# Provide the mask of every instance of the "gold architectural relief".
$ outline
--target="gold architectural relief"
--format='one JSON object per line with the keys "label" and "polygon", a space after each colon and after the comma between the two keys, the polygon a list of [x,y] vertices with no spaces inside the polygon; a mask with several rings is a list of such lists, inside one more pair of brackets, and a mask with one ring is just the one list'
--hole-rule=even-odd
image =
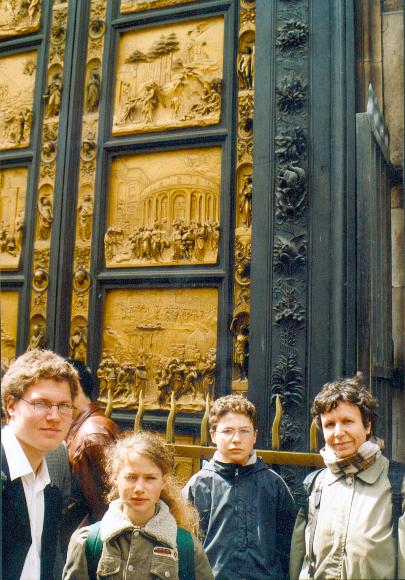
{"label": "gold architectural relief", "polygon": [[33,119],[33,104],[37,51],[5,56],[0,59],[0,150],[26,147],[30,146],[30,136]]}
{"label": "gold architectural relief", "polygon": [[96,166],[97,140],[99,109],[101,94],[102,55],[104,43],[106,0],[92,0],[90,9],[90,13],[84,97],[82,127],[82,141],[80,153],[80,166],[76,218],[76,233],[73,272],[72,287],[72,308],[69,345],[70,356],[79,360],[85,361],[87,353],[87,329],[89,293],[91,285],[90,270],[92,230],[94,209],[94,189]]}
{"label": "gold architectural relief", "polygon": [[159,8],[170,6],[186,4],[187,3],[194,2],[197,0],[121,0],[121,13],[125,13],[136,12]]}
{"label": "gold architectural relief", "polygon": [[238,89],[238,128],[237,151],[238,165],[236,175],[236,204],[235,257],[234,282],[234,302],[233,319],[231,323],[230,330],[233,335],[233,354],[232,391],[248,391],[250,299],[251,263],[251,239],[253,188],[253,123],[254,101],[255,53],[255,2],[251,0],[240,0],[240,11],[239,49],[237,63]]}
{"label": "gold architectural relief", "polygon": [[100,401],[106,404],[110,392],[114,408],[133,409],[137,407],[141,391],[145,407],[150,410],[170,407],[170,396],[174,393],[178,410],[200,411],[204,408],[207,394],[214,397],[215,385],[218,291],[212,288],[175,289],[117,290],[108,291],[106,295],[103,334],[103,352],[97,373],[100,383]]}
{"label": "gold architectural relief", "polygon": [[26,195],[28,175],[28,170],[25,166],[17,168],[0,170],[0,270],[16,270],[19,268],[23,244]]}
{"label": "gold architectural relief", "polygon": [[38,31],[40,23],[42,0],[12,1],[3,0],[0,4],[0,39],[20,35],[32,33]]}
{"label": "gold architectural relief", "polygon": [[3,290],[0,303],[1,323],[1,368],[2,372],[8,369],[8,368],[15,358],[16,353],[17,333],[18,309],[19,293],[15,291],[7,291]]}
{"label": "gold architectural relief", "polygon": [[118,55],[113,125],[113,134],[117,135],[170,129],[188,126],[217,124],[220,120],[222,93],[224,30],[224,21],[221,16],[204,20],[177,24],[122,34],[120,39]]}
{"label": "gold architectural relief", "polygon": [[47,86],[43,94],[44,107],[44,121],[41,138],[41,152],[36,207],[33,272],[31,283],[31,311],[29,348],[46,347],[46,319],[52,227],[54,219],[54,184],[58,151],[57,146],[59,127],[59,118],[63,87],[63,68],[67,23],[67,2],[53,4],[52,24],[50,35],[50,44],[48,66]]}
{"label": "gold architectural relief", "polygon": [[112,162],[107,227],[104,238],[106,267],[125,267],[213,263],[217,262],[220,228],[220,187],[221,147],[214,147],[205,149],[171,151],[118,158]]}

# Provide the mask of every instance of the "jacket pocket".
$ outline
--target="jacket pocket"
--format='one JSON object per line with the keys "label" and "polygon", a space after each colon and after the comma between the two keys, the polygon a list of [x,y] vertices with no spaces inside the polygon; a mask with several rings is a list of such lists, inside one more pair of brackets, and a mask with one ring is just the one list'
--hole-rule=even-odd
{"label": "jacket pocket", "polygon": [[108,556],[106,556],[101,559],[97,572],[97,576],[101,578],[105,578],[107,577],[111,580],[119,580],[120,577],[121,559],[119,558]]}
{"label": "jacket pocket", "polygon": [[162,559],[153,558],[151,568],[151,573],[152,577],[164,580],[178,580],[178,566],[176,562],[168,558]]}

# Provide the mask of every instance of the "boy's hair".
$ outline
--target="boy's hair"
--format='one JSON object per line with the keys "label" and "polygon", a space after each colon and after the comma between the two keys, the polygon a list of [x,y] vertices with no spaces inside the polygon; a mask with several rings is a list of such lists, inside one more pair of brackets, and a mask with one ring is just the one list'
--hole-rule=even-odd
{"label": "boy's hair", "polygon": [[9,416],[6,406],[7,397],[11,395],[17,399],[23,397],[27,389],[35,384],[42,379],[50,379],[60,382],[65,380],[69,384],[72,400],[74,399],[78,391],[79,381],[77,371],[63,358],[50,350],[32,349],[17,358],[11,365],[3,377],[1,386],[2,408],[8,420]]}
{"label": "boy's hair", "polygon": [[257,428],[257,417],[255,405],[243,396],[241,395],[226,395],[215,400],[209,414],[209,424],[211,430],[215,431],[219,422],[224,415],[230,412],[237,413],[247,416],[251,421],[256,432]]}
{"label": "boy's hair", "polygon": [[367,427],[370,423],[373,429],[376,426],[378,402],[366,388],[364,384],[363,375],[360,371],[353,378],[341,379],[325,384],[320,392],[315,398],[311,410],[312,415],[319,430],[322,430],[321,415],[337,407],[340,402],[346,402],[355,405],[359,408],[361,414],[364,427]]}
{"label": "boy's hair", "polygon": [[199,518],[197,510],[181,496],[181,487],[174,475],[174,453],[157,433],[143,431],[136,433],[127,433],[117,439],[116,444],[106,449],[106,472],[109,478],[110,490],[107,496],[108,501],[118,498],[118,489],[116,479],[119,473],[126,463],[131,461],[131,456],[138,454],[147,458],[154,463],[167,478],[167,482],[161,493],[161,499],[167,504],[179,527],[186,529],[199,536]]}
{"label": "boy's hair", "polygon": [[67,361],[77,370],[81,387],[85,396],[91,399],[92,401],[97,399],[95,391],[95,383],[92,375],[90,370],[82,361],[75,359],[68,358]]}

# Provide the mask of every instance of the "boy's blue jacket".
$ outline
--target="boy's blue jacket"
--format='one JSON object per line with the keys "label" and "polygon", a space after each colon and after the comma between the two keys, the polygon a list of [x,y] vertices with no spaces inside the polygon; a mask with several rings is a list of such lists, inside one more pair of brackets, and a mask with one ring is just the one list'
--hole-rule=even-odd
{"label": "boy's blue jacket", "polygon": [[189,480],[183,491],[185,497],[193,503],[199,512],[204,539],[203,544],[215,576],[216,580],[261,580],[266,579],[282,580],[288,578],[289,555],[291,538],[296,514],[295,503],[283,479],[267,466],[263,462],[254,452],[246,466],[223,463],[214,458]]}

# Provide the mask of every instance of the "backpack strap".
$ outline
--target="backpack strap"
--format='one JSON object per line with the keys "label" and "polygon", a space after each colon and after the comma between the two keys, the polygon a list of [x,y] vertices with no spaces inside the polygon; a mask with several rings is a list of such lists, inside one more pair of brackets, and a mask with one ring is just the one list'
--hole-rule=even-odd
{"label": "backpack strap", "polygon": [[179,580],[195,580],[195,561],[194,546],[192,536],[190,532],[184,529],[179,527],[177,531],[177,542],[179,557]]}
{"label": "backpack strap", "polygon": [[315,572],[315,557],[313,551],[313,545],[316,527],[320,506],[323,485],[326,469],[324,468],[310,473],[306,478],[303,483],[307,496],[306,508],[304,507],[306,518],[308,521],[308,515],[309,499],[312,493],[313,488],[315,487],[314,492],[314,515],[311,523],[309,539],[309,577],[313,579]]}
{"label": "backpack strap", "polygon": [[390,460],[389,463],[388,476],[391,486],[392,501],[393,537],[398,538],[398,521],[402,514],[402,487],[405,476],[405,465],[395,461]]}
{"label": "backpack strap", "polygon": [[402,514],[402,499],[403,501],[402,491],[403,481],[405,477],[405,465],[395,461],[391,460],[389,461],[388,476],[391,485],[392,507],[392,535],[394,539],[396,548],[396,556],[395,560],[396,564],[395,573],[395,579],[398,579],[398,530],[399,520]]}
{"label": "backpack strap", "polygon": [[86,542],[85,549],[86,556],[88,568],[88,574],[90,580],[97,580],[97,571],[98,563],[100,559],[102,551],[103,544],[100,535],[100,526],[101,522],[99,521],[89,526],[89,534]]}

